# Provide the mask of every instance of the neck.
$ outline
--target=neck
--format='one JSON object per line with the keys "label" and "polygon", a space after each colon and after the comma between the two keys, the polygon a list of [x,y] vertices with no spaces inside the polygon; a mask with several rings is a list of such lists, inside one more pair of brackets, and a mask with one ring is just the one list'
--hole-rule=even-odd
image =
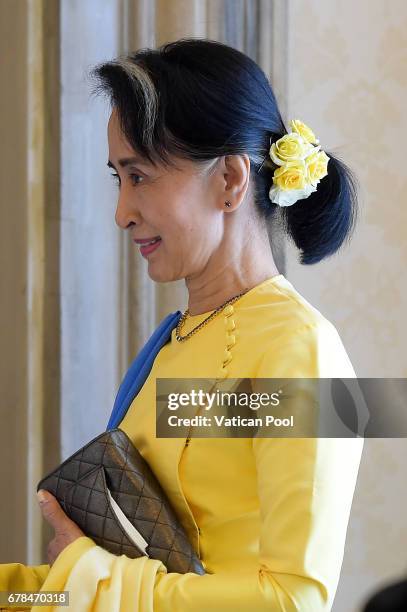
{"label": "neck", "polygon": [[193,316],[214,310],[233,297],[244,291],[248,291],[268,279],[279,274],[279,272],[275,265],[269,265],[260,270],[253,271],[235,270],[231,268],[222,270],[217,276],[211,278],[210,282],[200,283],[191,279],[185,281],[189,292],[188,309],[190,315]]}
{"label": "neck", "polygon": [[279,274],[273,258],[268,234],[265,223],[252,214],[249,206],[241,206],[234,214],[224,216],[223,232],[216,248],[198,271],[185,278],[186,285],[188,292],[188,308],[190,316],[198,315],[216,309],[229,299],[242,292],[253,288],[268,279]]}

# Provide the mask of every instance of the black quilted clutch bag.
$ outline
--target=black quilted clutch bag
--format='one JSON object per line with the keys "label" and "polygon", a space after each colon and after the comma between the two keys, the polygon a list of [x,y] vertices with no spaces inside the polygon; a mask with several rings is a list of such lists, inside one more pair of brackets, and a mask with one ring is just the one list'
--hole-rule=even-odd
{"label": "black quilted clutch bag", "polygon": [[55,496],[66,513],[80,528],[85,534],[111,553],[118,555],[124,554],[133,559],[144,555],[161,560],[169,572],[206,574],[204,569],[157,479],[147,463],[123,430],[116,428],[103,433],[92,440],[66,460],[37,484],[37,491],[44,488]]}

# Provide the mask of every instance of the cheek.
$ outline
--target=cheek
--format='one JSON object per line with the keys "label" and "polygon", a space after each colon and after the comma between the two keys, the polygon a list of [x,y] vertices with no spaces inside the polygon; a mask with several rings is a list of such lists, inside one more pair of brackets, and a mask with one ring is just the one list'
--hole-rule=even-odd
{"label": "cheek", "polygon": [[166,235],[168,240],[163,240],[166,244],[168,256],[180,262],[193,258],[193,254],[198,252],[201,250],[199,244],[199,237],[191,227],[185,223],[173,223]]}
{"label": "cheek", "polygon": [[[167,191],[164,190],[160,193],[166,193],[166,197],[155,202],[155,215],[151,215],[151,224],[156,228],[157,233],[161,233],[170,250],[179,252],[187,248],[190,254],[192,249],[200,251],[205,243],[211,240],[211,234],[217,221],[210,213],[210,208],[205,203],[201,188],[189,183],[187,189],[184,184],[180,190],[173,185],[168,187]],[[211,232],[206,231],[211,227]]]}
{"label": "cheek", "polygon": [[167,211],[165,217],[161,217],[161,226],[164,234],[172,241],[182,246],[182,244],[191,240],[197,240],[202,232],[202,226],[200,217],[195,211],[195,214],[189,209],[179,207],[175,208],[171,211]]}

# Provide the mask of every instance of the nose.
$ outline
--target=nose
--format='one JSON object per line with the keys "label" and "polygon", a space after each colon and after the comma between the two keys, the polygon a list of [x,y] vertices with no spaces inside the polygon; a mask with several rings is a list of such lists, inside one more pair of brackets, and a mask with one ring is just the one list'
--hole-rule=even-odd
{"label": "nose", "polygon": [[118,226],[123,229],[127,229],[132,224],[138,224],[142,221],[134,197],[131,197],[130,193],[123,188],[121,188],[117,204],[115,215],[115,221]]}

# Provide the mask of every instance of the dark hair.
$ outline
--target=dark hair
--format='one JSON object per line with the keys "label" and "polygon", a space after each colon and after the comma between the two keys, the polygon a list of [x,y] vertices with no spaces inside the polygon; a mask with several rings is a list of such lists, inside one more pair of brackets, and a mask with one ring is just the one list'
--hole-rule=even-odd
{"label": "dark hair", "polygon": [[275,167],[268,156],[270,145],[287,133],[271,86],[263,70],[244,53],[218,41],[199,38],[184,38],[164,44],[157,49],[143,48],[108,62],[100,63],[91,69],[89,76],[97,82],[91,94],[103,93],[108,95],[112,106],[117,109],[121,130],[132,148],[153,164],[160,163],[176,167],[175,156],[204,164],[216,157],[245,153],[249,156],[255,204],[260,215],[271,222],[277,211],[280,211],[283,228],[301,252],[300,259],[301,264],[313,264],[335,253],[351,234],[355,224],[357,209],[356,180],[349,168],[340,160],[329,153],[328,173],[319,183],[316,191],[307,198],[287,207],[280,207],[270,201],[269,192]]}

